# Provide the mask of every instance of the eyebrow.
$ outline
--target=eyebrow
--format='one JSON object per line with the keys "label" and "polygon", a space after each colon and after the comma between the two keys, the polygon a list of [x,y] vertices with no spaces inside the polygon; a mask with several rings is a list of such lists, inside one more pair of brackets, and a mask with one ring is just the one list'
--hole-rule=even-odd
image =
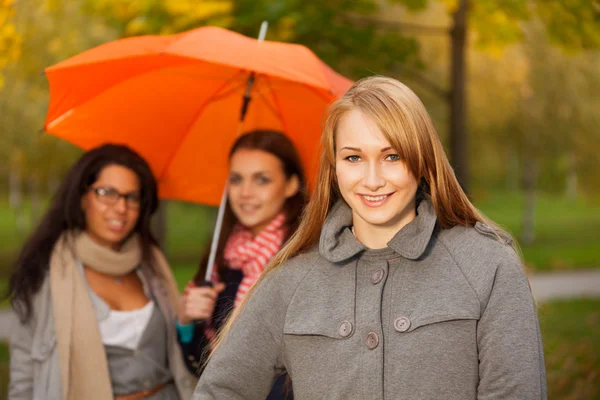
{"label": "eyebrow", "polygon": [[[268,176],[269,175],[269,171],[263,170],[259,170],[261,171],[256,171],[251,173],[251,176],[255,176],[262,175]],[[230,175],[237,175],[241,176],[243,174],[241,173],[236,171],[232,171],[231,170]]]}
{"label": "eyebrow", "polygon": [[[343,150],[349,150],[359,152],[363,151],[359,148],[345,146],[340,149],[340,151]],[[387,147],[382,149],[381,148],[381,152],[385,152],[386,151],[394,149],[391,147]]]}

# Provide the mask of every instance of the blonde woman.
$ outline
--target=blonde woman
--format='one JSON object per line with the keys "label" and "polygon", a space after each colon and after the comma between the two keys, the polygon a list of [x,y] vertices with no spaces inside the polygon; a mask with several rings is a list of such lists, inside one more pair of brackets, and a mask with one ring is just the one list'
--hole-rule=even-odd
{"label": "blonde woman", "polygon": [[323,150],[316,190],[297,232],[274,260],[221,333],[220,341],[194,393],[193,399],[264,399],[276,374],[286,369],[292,380],[295,399],[537,399],[546,399],[543,350],[534,301],[522,265],[509,236],[485,221],[458,184],[427,111],[417,96],[402,83],[386,77],[373,77],[359,81],[331,107],[323,134]]}

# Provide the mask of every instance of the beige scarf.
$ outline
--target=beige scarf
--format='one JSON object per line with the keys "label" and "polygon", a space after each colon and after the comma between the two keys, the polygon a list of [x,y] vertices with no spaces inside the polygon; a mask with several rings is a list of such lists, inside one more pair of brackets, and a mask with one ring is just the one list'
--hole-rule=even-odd
{"label": "beige scarf", "polygon": [[[125,243],[119,252],[98,245],[85,232],[77,234],[63,234],[56,244],[50,259],[50,286],[55,323],[62,390],[62,399],[67,400],[104,400],[113,398],[112,389],[106,357],[95,314],[86,284],[77,267],[77,259],[87,267],[106,274],[118,276],[131,272],[141,264],[141,248],[138,237],[134,236]],[[154,270],[158,281],[151,284],[159,306],[167,321],[173,321],[178,301],[178,293],[174,277],[160,249],[154,249]],[[180,356],[175,359],[170,358],[171,364],[180,361]],[[170,343],[169,348],[171,353],[174,346]]]}

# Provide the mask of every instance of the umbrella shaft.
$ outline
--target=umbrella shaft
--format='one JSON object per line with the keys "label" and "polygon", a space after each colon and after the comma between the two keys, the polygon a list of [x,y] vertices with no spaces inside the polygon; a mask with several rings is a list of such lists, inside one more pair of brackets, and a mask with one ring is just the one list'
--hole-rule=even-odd
{"label": "umbrella shaft", "polygon": [[228,189],[228,185],[226,184],[222,194],[221,202],[218,211],[215,229],[213,235],[209,256],[208,263],[206,270],[205,277],[205,281],[212,282],[212,276],[216,258],[216,254],[217,250],[226,206]]}

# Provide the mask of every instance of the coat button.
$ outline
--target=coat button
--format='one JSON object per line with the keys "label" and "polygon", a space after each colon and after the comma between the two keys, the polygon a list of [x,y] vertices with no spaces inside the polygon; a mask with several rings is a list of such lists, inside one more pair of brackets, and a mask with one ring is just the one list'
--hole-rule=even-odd
{"label": "coat button", "polygon": [[409,318],[405,317],[398,317],[394,322],[394,327],[396,331],[401,332],[406,332],[410,327],[411,323]]}
{"label": "coat button", "polygon": [[351,335],[353,331],[353,326],[351,325],[353,324],[348,321],[343,321],[340,325],[338,332],[341,337],[345,338]]}
{"label": "coat button", "polygon": [[381,282],[385,274],[385,271],[381,268],[380,268],[373,273],[371,277],[371,282],[375,285]]}
{"label": "coat button", "polygon": [[379,339],[377,333],[373,332],[370,332],[367,336],[366,343],[367,347],[372,350],[376,348],[377,347],[379,343]]}

